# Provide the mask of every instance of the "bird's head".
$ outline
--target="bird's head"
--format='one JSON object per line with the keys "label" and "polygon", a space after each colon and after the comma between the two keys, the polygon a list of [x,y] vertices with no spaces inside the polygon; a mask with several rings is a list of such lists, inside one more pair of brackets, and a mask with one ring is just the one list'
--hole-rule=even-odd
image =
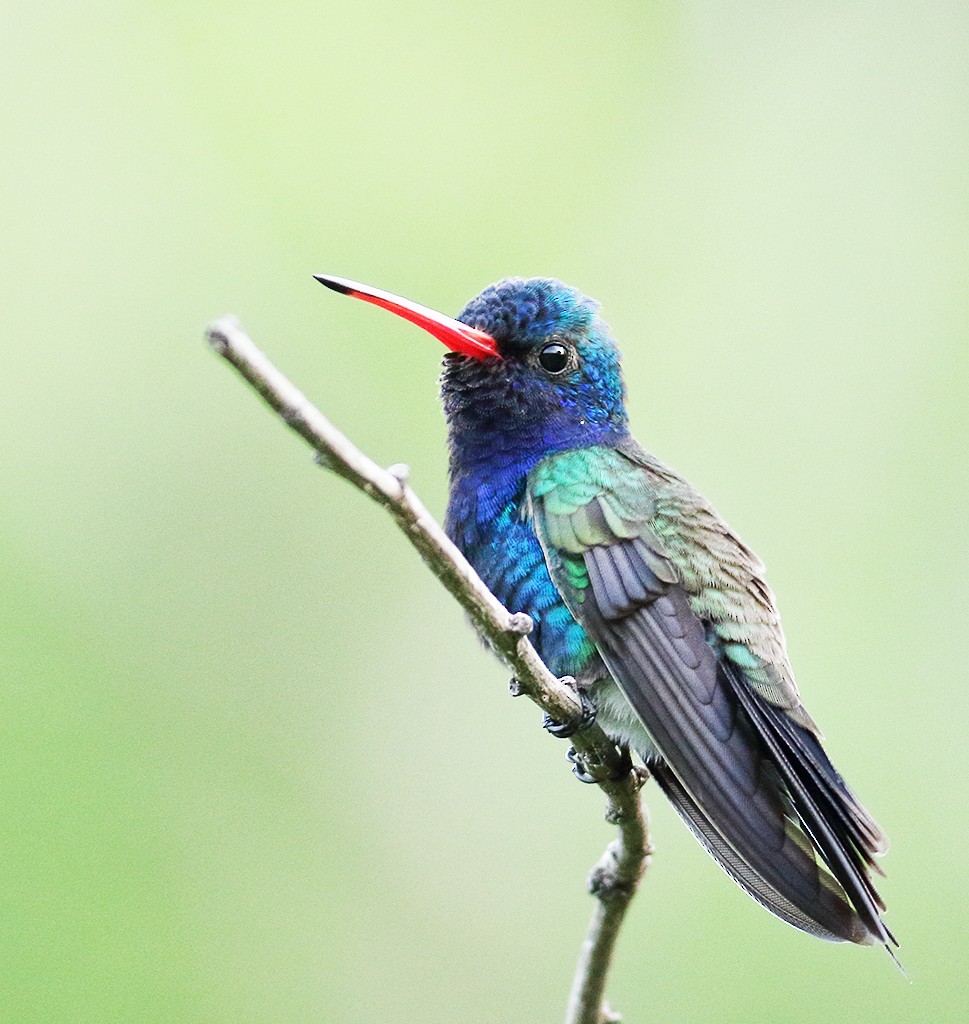
{"label": "bird's head", "polygon": [[448,423],[453,473],[478,465],[501,469],[533,463],[550,452],[619,440],[628,433],[619,352],[598,312],[597,303],[553,278],[508,278],[490,286],[466,305],[456,320],[395,295],[342,279],[319,276],[317,280],[335,290],[377,304],[421,326],[449,347],[441,380],[443,404]]}

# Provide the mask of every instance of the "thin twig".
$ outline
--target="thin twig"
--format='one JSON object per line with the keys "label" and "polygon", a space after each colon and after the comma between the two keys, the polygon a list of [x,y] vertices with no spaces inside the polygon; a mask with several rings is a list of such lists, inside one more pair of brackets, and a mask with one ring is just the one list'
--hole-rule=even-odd
{"label": "thin twig", "polygon": [[[567,1024],[592,1022],[602,1024],[621,1020],[604,1003],[605,986],[611,958],[626,911],[649,864],[653,852],[648,833],[648,818],[641,802],[637,799],[631,818],[626,817],[630,809],[623,801],[615,800],[609,795],[605,818],[618,826],[618,833],[590,873],[587,886],[597,901],[581,950],[570,994],[566,1018]],[[633,769],[632,774],[638,776],[640,786],[649,776],[645,769]]]}
{"label": "thin twig", "polygon": [[[232,364],[267,404],[315,450],[318,463],[337,473],[387,509],[421,557],[466,612],[502,662],[513,672],[512,693],[526,695],[558,722],[580,724],[583,712],[574,690],[550,673],[528,638],[533,623],[526,614],[509,612],[495,597],[410,488],[405,465],[383,469],[355,447],[260,351],[233,317],[224,317],[210,325],[205,336],[214,350]],[[638,794],[647,773],[633,767],[627,752],[617,749],[596,724],[579,730],[571,739],[582,770],[594,779],[607,796],[606,819],[616,825],[619,832],[591,873],[588,885],[597,902],[580,956],[567,1011],[566,1024],[601,1024],[618,1019],[604,1003],[605,982],[623,916],[650,859],[648,827]]]}

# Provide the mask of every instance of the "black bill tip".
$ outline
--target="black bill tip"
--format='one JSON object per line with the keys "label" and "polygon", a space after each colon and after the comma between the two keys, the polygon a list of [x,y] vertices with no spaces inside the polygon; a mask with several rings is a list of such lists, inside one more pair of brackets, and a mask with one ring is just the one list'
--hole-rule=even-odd
{"label": "black bill tip", "polygon": [[313,275],[315,279],[326,287],[341,294],[348,295],[353,295],[355,290],[350,284],[341,278],[324,275]]}

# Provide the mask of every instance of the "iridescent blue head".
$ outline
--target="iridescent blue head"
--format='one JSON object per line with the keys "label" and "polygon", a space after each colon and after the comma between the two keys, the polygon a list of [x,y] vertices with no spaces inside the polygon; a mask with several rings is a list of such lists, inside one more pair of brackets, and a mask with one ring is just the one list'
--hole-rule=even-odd
{"label": "iridescent blue head", "polygon": [[628,431],[619,352],[598,312],[598,303],[556,280],[509,278],[488,287],[459,313],[458,320],[493,337],[499,358],[478,359],[457,353],[447,354],[441,381],[442,396],[449,429],[453,473],[476,463],[513,460],[531,464],[550,452],[620,440]]}
{"label": "iridescent blue head", "polygon": [[449,430],[452,476],[477,471],[504,474],[527,472],[541,457],[554,452],[596,444],[614,444],[628,433],[619,352],[597,310],[597,303],[555,279],[507,279],[490,286],[469,302],[456,320],[392,294],[338,278],[318,277],[324,285],[384,307],[424,327],[452,350],[446,357],[440,386]]}

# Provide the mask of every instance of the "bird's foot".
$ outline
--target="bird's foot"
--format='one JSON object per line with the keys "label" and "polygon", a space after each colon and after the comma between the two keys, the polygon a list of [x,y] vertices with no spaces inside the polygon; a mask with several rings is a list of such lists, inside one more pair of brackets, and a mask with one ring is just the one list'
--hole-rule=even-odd
{"label": "bird's foot", "polygon": [[597,784],[608,781],[618,781],[625,778],[631,771],[635,770],[627,748],[618,746],[616,753],[620,756],[618,766],[609,760],[603,761],[579,752],[571,745],[567,751],[566,757],[572,765],[572,771],[578,780],[587,784]]}
{"label": "bird's foot", "polygon": [[579,781],[586,784],[598,784],[600,779],[589,771],[589,767],[584,757],[578,753],[574,747],[570,746],[567,751],[567,759],[572,763],[572,772]]}
{"label": "bird's foot", "polygon": [[585,692],[578,688],[573,677],[567,676],[560,679],[561,683],[574,691],[581,705],[582,712],[580,718],[563,722],[556,720],[546,712],[543,716],[543,727],[553,736],[557,738],[566,738],[570,737],[580,730],[588,728],[596,721],[596,706]]}

